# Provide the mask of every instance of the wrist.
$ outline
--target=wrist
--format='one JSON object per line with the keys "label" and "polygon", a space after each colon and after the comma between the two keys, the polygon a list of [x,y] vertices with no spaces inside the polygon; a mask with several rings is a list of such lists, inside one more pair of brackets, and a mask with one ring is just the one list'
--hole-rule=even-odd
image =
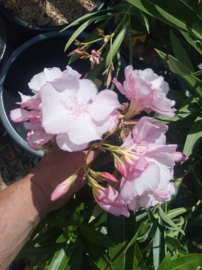
{"label": "wrist", "polygon": [[36,178],[35,180],[35,175],[31,173],[24,178],[30,183],[31,194],[33,205],[35,208],[40,219],[44,218],[47,214],[53,210],[54,210],[54,201],[53,203],[50,199],[51,192],[52,191],[48,192],[48,185],[46,191],[43,186],[44,185],[40,185]]}

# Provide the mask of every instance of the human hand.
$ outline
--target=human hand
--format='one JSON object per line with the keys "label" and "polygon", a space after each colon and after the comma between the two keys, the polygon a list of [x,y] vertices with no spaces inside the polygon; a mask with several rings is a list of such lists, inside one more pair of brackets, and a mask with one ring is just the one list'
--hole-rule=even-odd
{"label": "human hand", "polygon": [[[86,155],[87,151],[84,151],[71,153],[63,151],[60,151],[49,154],[45,154],[44,156],[34,169],[30,172],[30,176],[33,199],[34,204],[38,211],[41,217],[45,216],[48,213],[59,208],[65,204],[71,197],[75,193],[85,185],[85,181],[86,177],[83,168],[80,169],[76,181],[70,187],[66,195],[56,201],[51,201],[51,195],[55,188],[72,174],[76,171],[83,162]],[[87,160],[87,164],[90,165],[99,153],[98,151],[92,151],[89,155]]]}

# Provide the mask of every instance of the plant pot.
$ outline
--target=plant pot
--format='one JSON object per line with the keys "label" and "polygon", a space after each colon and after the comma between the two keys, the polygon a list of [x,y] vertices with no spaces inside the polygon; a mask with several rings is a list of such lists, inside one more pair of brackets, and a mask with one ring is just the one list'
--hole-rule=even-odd
{"label": "plant pot", "polygon": [[[21,46],[9,57],[0,74],[0,112],[1,120],[5,128],[14,141],[27,151],[39,157],[43,155],[43,151],[35,151],[30,149],[26,141],[27,134],[27,130],[24,129],[23,123],[15,123],[10,120],[10,111],[18,107],[15,103],[20,101],[20,96],[17,91],[19,91],[26,95],[30,95],[31,91],[28,87],[28,83],[34,75],[41,72],[46,67],[50,68],[54,67],[58,67],[62,70],[64,70],[68,63],[68,59],[66,55],[74,49],[75,49],[75,45],[71,45],[66,53],[64,55],[64,48],[68,39],[74,32],[69,30],[60,34],[57,32],[51,32],[40,35],[28,41]],[[90,70],[90,61],[81,59],[79,59],[72,63],[71,67],[83,75]],[[87,33],[83,33],[79,36],[79,40],[85,39],[88,35]],[[98,49],[100,45],[94,43],[94,49]],[[104,85],[99,88],[104,89]]]}
{"label": "plant pot", "polygon": [[[33,24],[31,24],[27,22],[17,18],[18,17],[13,17],[11,11],[4,6],[3,3],[0,3],[0,12],[10,23],[14,24],[16,28],[20,29],[20,30],[25,32],[30,33],[33,35],[37,35],[45,32],[52,31],[59,31],[66,27],[67,25],[67,24],[55,26],[47,26],[49,25],[43,26],[37,26]],[[98,4],[94,10],[92,12],[107,8],[107,6],[108,0],[100,0]],[[73,30],[79,26],[79,23],[72,28]],[[91,30],[90,28],[89,32]]]}
{"label": "plant pot", "polygon": [[2,18],[0,16],[0,68],[1,66],[2,65],[6,55],[7,41],[7,36],[6,27]]}

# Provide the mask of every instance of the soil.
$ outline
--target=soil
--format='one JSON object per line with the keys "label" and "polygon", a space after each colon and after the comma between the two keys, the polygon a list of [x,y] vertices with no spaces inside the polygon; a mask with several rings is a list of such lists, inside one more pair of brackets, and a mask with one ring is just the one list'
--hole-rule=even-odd
{"label": "soil", "polygon": [[31,24],[38,26],[43,26],[47,25],[54,26],[67,24],[88,13],[92,11],[98,4],[99,0],[28,0],[30,1],[24,0],[1,0],[5,7],[11,10],[14,17],[16,17]]}
{"label": "soil", "polygon": [[2,190],[11,184],[21,179],[27,175],[34,166],[38,163],[39,159],[29,154],[18,146],[9,136],[0,122],[0,191]]}

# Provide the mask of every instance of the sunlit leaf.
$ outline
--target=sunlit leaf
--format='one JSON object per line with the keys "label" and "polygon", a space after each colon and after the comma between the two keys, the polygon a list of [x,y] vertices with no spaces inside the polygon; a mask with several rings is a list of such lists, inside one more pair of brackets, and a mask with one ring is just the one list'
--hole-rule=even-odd
{"label": "sunlit leaf", "polygon": [[175,57],[186,67],[190,69],[193,73],[194,72],[194,68],[185,50],[174,33],[170,28],[170,36],[171,42]]}
{"label": "sunlit leaf", "polygon": [[170,55],[168,57],[169,63],[169,67],[172,72],[179,75],[190,76],[191,76],[191,70],[184,65],[177,59]]}

